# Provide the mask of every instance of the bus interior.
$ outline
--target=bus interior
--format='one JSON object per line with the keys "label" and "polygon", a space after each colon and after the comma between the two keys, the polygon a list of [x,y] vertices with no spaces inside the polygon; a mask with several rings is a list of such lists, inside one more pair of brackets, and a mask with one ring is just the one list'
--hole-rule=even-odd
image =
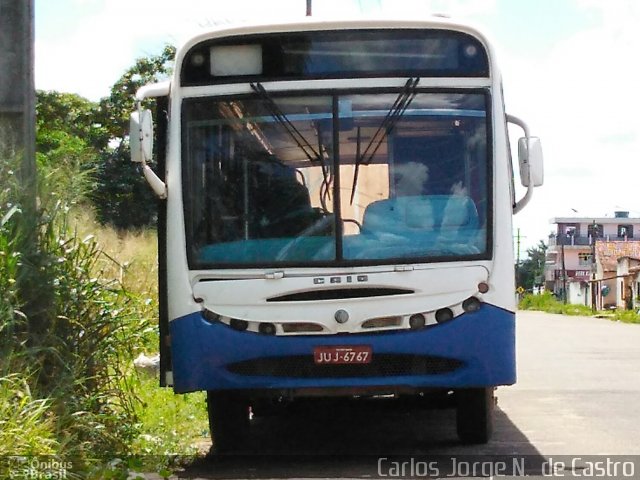
{"label": "bus interior", "polygon": [[408,83],[401,92],[348,93],[325,95],[271,96],[262,85],[252,85],[257,95],[229,100],[214,98],[186,99],[183,105],[183,174],[186,223],[190,268],[245,267],[348,263],[383,263],[487,258],[489,246],[491,168],[489,150],[488,100],[484,92],[419,92]]}

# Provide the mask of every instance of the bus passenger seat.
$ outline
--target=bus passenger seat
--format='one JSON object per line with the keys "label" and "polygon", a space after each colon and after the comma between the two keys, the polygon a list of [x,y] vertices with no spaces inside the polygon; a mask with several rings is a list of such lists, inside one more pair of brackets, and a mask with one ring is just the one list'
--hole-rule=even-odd
{"label": "bus passenger seat", "polygon": [[443,196],[448,198],[442,211],[441,229],[466,228],[478,228],[478,217],[477,210],[474,203],[469,197],[460,195]]}
{"label": "bus passenger seat", "polygon": [[256,211],[256,216],[253,227],[255,236],[261,238],[293,237],[313,223],[317,215],[311,205],[309,189],[298,181],[295,170],[279,164],[272,164],[262,168],[267,174],[263,173],[254,194],[257,206]]}
{"label": "bus passenger seat", "polygon": [[478,216],[474,203],[469,197],[457,195],[434,195],[430,196],[412,196],[400,197],[373,202],[367,206],[363,218],[362,233],[392,233],[401,235],[422,232],[477,228],[478,224]]}

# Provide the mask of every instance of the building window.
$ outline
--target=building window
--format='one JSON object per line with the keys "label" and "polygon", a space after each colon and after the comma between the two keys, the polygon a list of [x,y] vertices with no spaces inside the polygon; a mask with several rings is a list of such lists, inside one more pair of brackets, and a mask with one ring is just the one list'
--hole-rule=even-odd
{"label": "building window", "polygon": [[617,236],[620,238],[633,238],[633,226],[631,225],[618,225],[617,230]]}
{"label": "building window", "polygon": [[579,253],[578,256],[578,261],[580,266],[588,266],[592,265],[592,258],[593,258],[591,253]]}
{"label": "building window", "polygon": [[599,224],[593,223],[588,225],[588,236],[592,238],[602,238],[603,234],[603,228],[602,224]]}
{"label": "building window", "polygon": [[558,224],[558,240],[560,244],[569,245],[573,245],[576,237],[579,235],[579,228],[578,224]]}

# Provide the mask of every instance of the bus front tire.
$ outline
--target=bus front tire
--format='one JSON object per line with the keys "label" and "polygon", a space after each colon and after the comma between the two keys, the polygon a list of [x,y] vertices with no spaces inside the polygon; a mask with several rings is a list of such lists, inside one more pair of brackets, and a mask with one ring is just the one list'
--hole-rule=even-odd
{"label": "bus front tire", "polygon": [[456,419],[457,433],[460,440],[466,444],[483,444],[489,441],[493,432],[493,417],[495,400],[493,387],[486,388],[473,388],[456,390]]}
{"label": "bus front tire", "polygon": [[212,444],[211,453],[220,454],[241,452],[246,449],[249,438],[250,417],[249,412],[249,402],[247,398],[234,392],[207,391],[207,411]]}

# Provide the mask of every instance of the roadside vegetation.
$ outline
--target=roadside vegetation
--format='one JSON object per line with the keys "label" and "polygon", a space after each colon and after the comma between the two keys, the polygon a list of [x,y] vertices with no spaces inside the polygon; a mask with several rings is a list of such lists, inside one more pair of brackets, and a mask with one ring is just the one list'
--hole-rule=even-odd
{"label": "roadside vegetation", "polygon": [[113,460],[141,454],[155,462],[160,470],[167,456],[194,455],[208,434],[203,395],[174,396],[170,389],[159,389],[157,375],[138,372],[132,362],[141,352],[150,355],[157,351],[157,261],[154,202],[134,167],[128,161],[125,118],[133,107],[132,95],[136,88],[166,71],[173,50],[168,48],[159,56],[139,60],[114,86],[111,96],[96,104],[72,94],[37,92],[37,201],[24,195],[27,190],[19,178],[19,153],[10,151],[0,132],[0,476],[5,479],[8,459],[18,456],[60,455],[73,460],[74,470],[90,471],[105,465],[120,465]]}
{"label": "roadside vegetation", "polygon": [[[549,313],[582,316],[596,316],[626,323],[640,323],[640,310],[610,310],[593,312],[591,308],[584,305],[567,304],[557,299],[550,291],[539,294],[527,293],[520,298],[518,307],[522,310],[537,310]],[[547,246],[541,239],[535,247],[527,249],[527,257],[516,266],[516,284],[527,292],[531,292],[541,288],[544,283],[544,269]]]}
{"label": "roadside vegetation", "polygon": [[566,304],[560,301],[548,291],[538,295],[530,294],[525,294],[521,299],[519,303],[519,309],[524,310],[535,310],[558,314],[582,316],[596,316],[626,323],[640,323],[640,316],[637,311],[627,310],[612,310],[593,312],[591,308],[583,305]]}

